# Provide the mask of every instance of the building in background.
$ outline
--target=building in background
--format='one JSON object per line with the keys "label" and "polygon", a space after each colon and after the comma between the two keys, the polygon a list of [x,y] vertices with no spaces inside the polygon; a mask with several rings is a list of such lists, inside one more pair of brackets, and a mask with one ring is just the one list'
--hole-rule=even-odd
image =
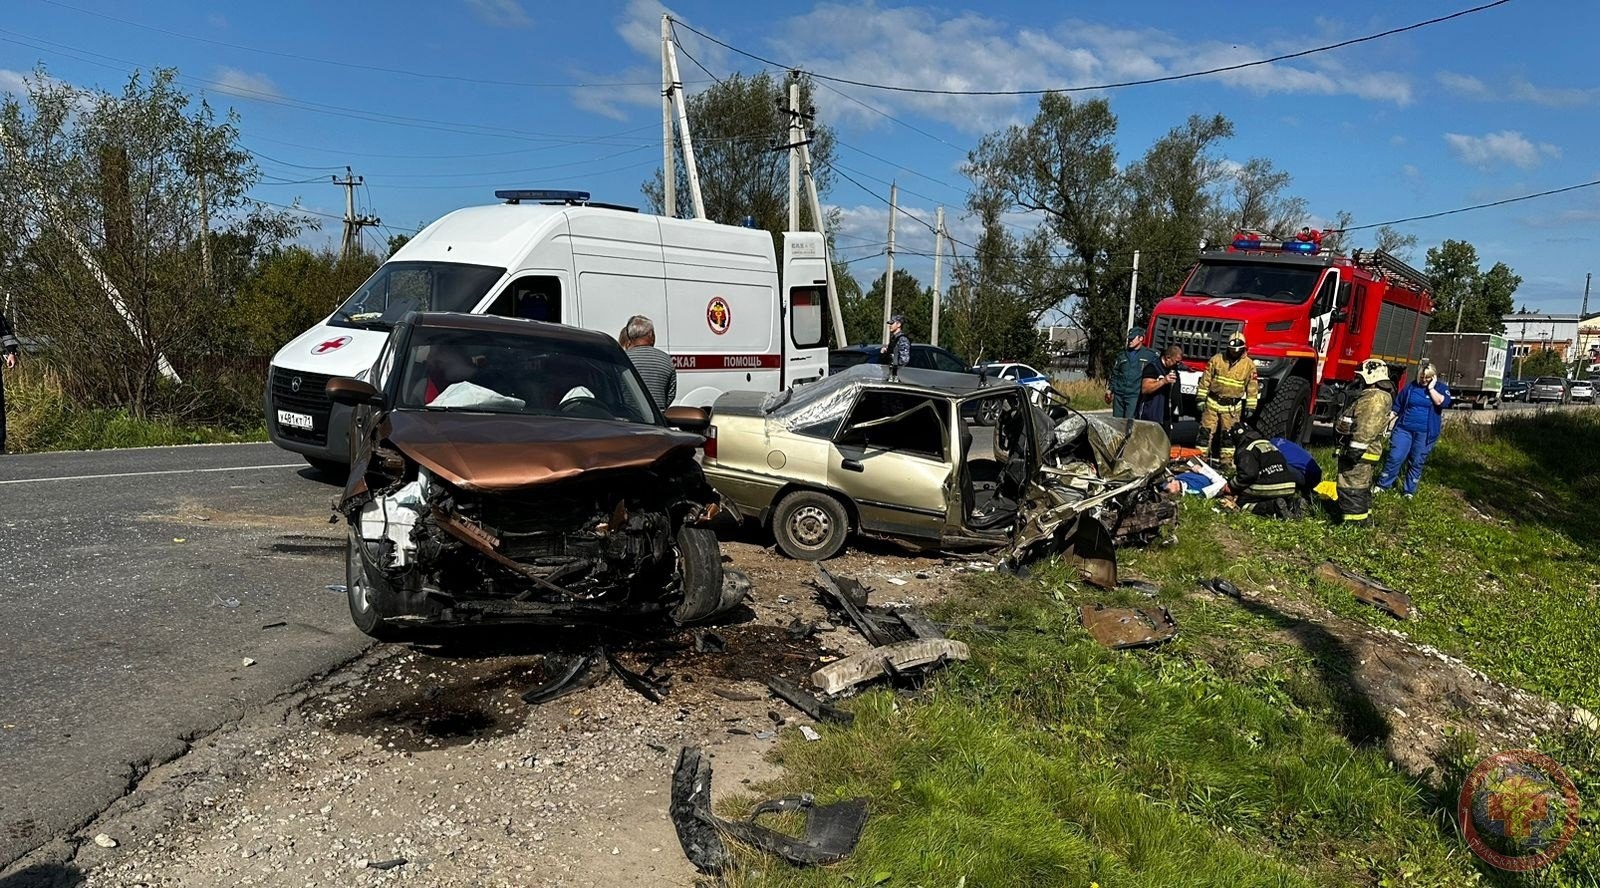
{"label": "building in background", "polygon": [[1508,347],[1508,365],[1537,351],[1549,350],[1557,352],[1563,360],[1570,363],[1579,348],[1579,317],[1576,313],[1558,314],[1542,312],[1520,311],[1502,316]]}
{"label": "building in background", "polygon": [[1578,354],[1587,358],[1588,371],[1591,374],[1600,373],[1600,313],[1585,318],[1578,324]]}

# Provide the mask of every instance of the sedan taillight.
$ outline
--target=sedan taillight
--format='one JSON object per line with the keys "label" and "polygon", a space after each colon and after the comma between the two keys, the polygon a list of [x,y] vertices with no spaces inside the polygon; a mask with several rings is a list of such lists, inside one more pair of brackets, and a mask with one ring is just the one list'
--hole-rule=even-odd
{"label": "sedan taillight", "polygon": [[714,425],[709,425],[705,432],[704,455],[705,459],[714,461],[717,457],[717,427]]}

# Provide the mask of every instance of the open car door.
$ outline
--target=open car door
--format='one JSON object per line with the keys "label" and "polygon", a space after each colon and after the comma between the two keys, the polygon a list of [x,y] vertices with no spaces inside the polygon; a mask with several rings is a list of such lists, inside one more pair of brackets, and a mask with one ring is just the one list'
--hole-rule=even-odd
{"label": "open car door", "polygon": [[828,473],[829,486],[848,494],[856,504],[863,531],[939,541],[946,523],[948,485],[953,484],[955,449],[952,445],[953,408],[948,400],[924,394],[869,388],[862,392],[832,443]]}

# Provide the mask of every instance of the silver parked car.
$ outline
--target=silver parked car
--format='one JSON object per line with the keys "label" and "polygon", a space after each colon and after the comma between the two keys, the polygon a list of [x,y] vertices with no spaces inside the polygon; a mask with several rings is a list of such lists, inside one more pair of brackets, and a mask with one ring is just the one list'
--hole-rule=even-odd
{"label": "silver parked car", "polygon": [[1590,379],[1573,380],[1568,390],[1568,397],[1570,401],[1575,402],[1594,403],[1595,399],[1594,384]]}
{"label": "silver parked car", "polygon": [[1536,378],[1528,391],[1528,401],[1533,403],[1544,402],[1565,403],[1568,395],[1566,379],[1558,377],[1547,377]]}

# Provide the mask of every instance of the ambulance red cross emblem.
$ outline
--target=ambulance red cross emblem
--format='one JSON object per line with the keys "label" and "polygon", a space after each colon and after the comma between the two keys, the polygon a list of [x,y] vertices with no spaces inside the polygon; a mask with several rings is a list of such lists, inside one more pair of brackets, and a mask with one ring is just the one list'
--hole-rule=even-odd
{"label": "ambulance red cross emblem", "polygon": [[352,337],[345,335],[326,340],[316,345],[311,348],[311,354],[316,355],[321,355],[336,351],[352,341]]}

